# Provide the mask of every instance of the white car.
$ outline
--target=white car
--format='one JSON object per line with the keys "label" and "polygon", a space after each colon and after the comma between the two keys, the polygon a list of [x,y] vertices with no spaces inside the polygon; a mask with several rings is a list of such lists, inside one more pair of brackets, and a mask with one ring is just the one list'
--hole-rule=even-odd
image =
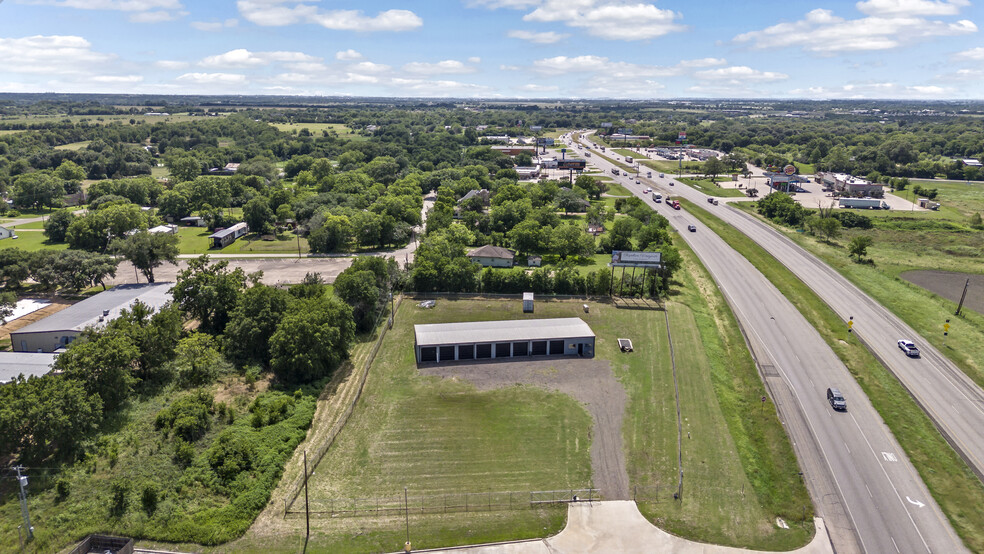
{"label": "white car", "polygon": [[[651,193],[653,189],[651,187],[647,187],[644,191],[645,194]],[[638,184],[638,181],[637,182]]]}
{"label": "white car", "polygon": [[898,346],[907,356],[912,357],[920,357],[920,353],[918,349],[912,341],[907,339],[901,339],[897,341]]}

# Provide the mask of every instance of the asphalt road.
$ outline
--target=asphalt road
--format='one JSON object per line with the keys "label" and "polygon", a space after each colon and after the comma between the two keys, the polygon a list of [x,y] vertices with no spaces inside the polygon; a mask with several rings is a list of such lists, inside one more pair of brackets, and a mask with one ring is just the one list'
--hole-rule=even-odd
{"label": "asphalt road", "polygon": [[[663,193],[706,204],[706,196],[680,183],[670,186],[670,179],[642,180],[642,185],[625,176],[616,179],[664,216],[693,249],[711,273],[731,305],[748,338],[753,353],[790,436],[819,515],[824,518],[836,552],[962,552],[966,550],[896,441],[846,368],[816,330],[764,276],[719,237],[684,212],[670,209],[664,204],[654,204],[643,188],[653,186]],[[850,405],[847,413],[835,413],[824,398],[827,386],[839,387]],[[723,204],[713,208],[717,215],[730,214],[727,222],[742,214]],[[594,155],[589,161],[607,174],[613,165]],[[756,241],[760,232],[743,217],[744,227]],[[695,225],[698,232],[687,232],[687,225]]]}

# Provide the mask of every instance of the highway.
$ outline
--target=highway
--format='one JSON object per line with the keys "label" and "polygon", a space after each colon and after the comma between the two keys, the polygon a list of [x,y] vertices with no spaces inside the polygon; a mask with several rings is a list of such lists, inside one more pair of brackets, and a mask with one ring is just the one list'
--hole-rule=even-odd
{"label": "highway", "polygon": [[[824,519],[836,552],[889,552],[944,553],[967,551],[896,441],[849,372],[811,324],[800,313],[758,270],[717,236],[684,211],[673,210],[665,204],[655,204],[643,188],[653,186],[665,195],[684,197],[697,203],[706,203],[706,196],[668,178],[635,182],[635,177],[617,176],[617,181],[668,219],[709,270],[734,311],[793,444],[817,510]],[[826,388],[839,387],[848,401],[848,412],[834,412],[826,400]],[[711,209],[718,215],[731,214],[727,220],[741,219],[751,232],[757,234],[746,217],[722,204]],[[609,175],[613,164],[594,154],[588,161]],[[696,225],[697,232],[687,232],[688,225]]]}

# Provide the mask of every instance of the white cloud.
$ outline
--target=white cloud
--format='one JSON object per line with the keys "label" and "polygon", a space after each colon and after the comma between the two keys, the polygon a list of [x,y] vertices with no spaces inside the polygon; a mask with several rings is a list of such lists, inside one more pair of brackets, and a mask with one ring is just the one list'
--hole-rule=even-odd
{"label": "white cloud", "polygon": [[905,86],[889,82],[871,82],[867,83],[852,83],[840,86],[824,87],[820,86],[801,89],[794,89],[788,92],[795,96],[823,99],[867,99],[902,98],[922,99],[931,98],[938,98],[948,94],[952,94],[952,89],[945,87],[926,85]]}
{"label": "white cloud", "polygon": [[431,80],[399,78],[395,78],[389,81],[390,86],[398,89],[399,93],[414,96],[437,97],[462,96],[475,96],[486,95],[493,90],[486,86],[447,80]]}
{"label": "white cloud", "polygon": [[392,68],[388,65],[375,63],[373,62],[365,61],[349,66],[349,69],[357,72],[368,73],[380,73],[388,71]]}
{"label": "white cloud", "polygon": [[476,71],[476,69],[461,62],[456,60],[446,60],[435,63],[414,62],[403,65],[403,70],[408,73],[424,75],[453,74],[471,73]]}
{"label": "white cloud", "polygon": [[684,67],[697,68],[718,66],[727,64],[726,59],[720,58],[705,58],[690,60],[682,60],[677,66]]}
{"label": "white cloud", "polygon": [[554,44],[570,36],[570,35],[551,31],[543,32],[535,32],[523,30],[510,30],[507,34],[508,37],[527,41],[538,44]]}
{"label": "white cloud", "polygon": [[337,52],[335,56],[337,60],[348,61],[359,60],[364,58],[363,54],[357,51],[352,49]]}
{"label": "white cloud", "polygon": [[984,47],[977,47],[957,53],[954,57],[961,60],[984,61]]}
{"label": "white cloud", "polygon": [[0,70],[18,73],[35,73],[49,75],[58,75],[88,73],[96,67],[103,68],[109,63],[115,60],[115,56],[93,51],[89,42],[84,37],[56,35],[36,35],[22,38],[0,38]]}
{"label": "white cloud", "polygon": [[969,0],[868,0],[856,3],[856,8],[864,14],[879,16],[938,16],[957,15],[962,8],[970,5]]}
{"label": "white cloud", "polygon": [[473,56],[466,59],[470,63],[477,64],[481,63],[481,57],[475,56]]}
{"label": "white cloud", "polygon": [[242,74],[218,73],[184,73],[175,79],[179,81],[200,84],[237,84],[246,82],[246,76]]}
{"label": "white cloud", "polygon": [[190,23],[190,26],[197,30],[211,32],[219,31],[225,28],[230,28],[238,26],[238,19],[232,18],[221,22],[209,22],[195,21]]}
{"label": "white cloud", "polygon": [[383,11],[374,16],[366,16],[359,10],[321,10],[316,6],[296,0],[237,0],[237,6],[241,15],[250,22],[263,26],[282,26],[301,23],[317,24],[328,29],[366,32],[379,31],[406,31],[418,28],[423,24],[422,19],[410,10],[394,9]]}
{"label": "white cloud", "polygon": [[[977,32],[977,26],[969,19],[950,22],[931,20],[908,14],[900,9],[896,15],[872,16],[852,20],[834,15],[832,11],[824,9],[811,10],[802,20],[777,24],[758,31],[753,31],[737,35],[733,40],[738,43],[747,43],[755,49],[778,49],[798,46],[810,51],[823,54],[893,49],[905,45],[911,45],[915,39],[939,36],[954,36]],[[898,0],[895,4],[918,4],[921,0],[910,1]],[[877,1],[879,5],[893,3],[886,1]]]}
{"label": "white cloud", "polygon": [[27,0],[23,3],[51,5],[62,7],[91,10],[122,11],[130,14],[128,18],[131,22],[148,23],[154,23],[174,20],[187,14],[180,0]]}
{"label": "white cloud", "polygon": [[90,77],[89,80],[99,83],[128,84],[138,83],[143,81],[144,77],[139,75],[125,75],[121,76],[105,75],[96,76]]}
{"label": "white cloud", "polygon": [[788,79],[788,75],[781,73],[771,72],[756,70],[746,66],[732,66],[721,68],[698,71],[694,73],[694,77],[700,80],[713,81],[725,81],[736,84],[743,84],[751,81],[760,82],[778,81]]}
{"label": "white cloud", "polygon": [[190,65],[188,62],[171,60],[162,60],[155,62],[154,66],[164,69],[171,70],[184,69]]}
{"label": "white cloud", "polygon": [[533,71],[547,75],[557,75],[577,73],[596,73],[601,77],[610,77],[618,79],[640,79],[650,77],[664,77],[678,75],[684,73],[684,68],[679,65],[670,67],[645,65],[613,61],[606,57],[593,55],[584,55],[575,57],[559,56],[535,60],[532,66]]}
{"label": "white cloud", "polygon": [[676,20],[682,18],[680,14],[671,10],[658,8],[653,4],[641,3],[630,3],[620,0],[545,0],[541,5],[523,17],[524,21],[541,22],[560,22],[570,27],[585,29],[590,35],[609,40],[645,40],[684,30],[685,26],[678,24]]}
{"label": "white cloud", "polygon": [[318,61],[315,57],[299,52],[285,51],[263,52],[254,52],[244,49],[235,49],[219,55],[208,56],[199,62],[199,66],[220,68],[229,67],[254,67],[266,65],[272,62],[286,62],[301,63]]}
{"label": "white cloud", "polygon": [[491,9],[505,8],[510,9],[526,9],[540,4],[541,0],[467,0],[466,6],[476,8],[481,7]]}
{"label": "white cloud", "polygon": [[555,92],[559,91],[559,86],[554,85],[530,84],[525,84],[516,88],[521,91],[538,93]]}

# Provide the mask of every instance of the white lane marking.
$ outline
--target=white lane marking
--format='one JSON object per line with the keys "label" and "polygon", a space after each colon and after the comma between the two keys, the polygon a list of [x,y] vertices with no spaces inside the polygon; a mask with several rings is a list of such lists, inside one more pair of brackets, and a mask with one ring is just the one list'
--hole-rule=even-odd
{"label": "white lane marking", "polygon": [[[893,489],[899,501],[906,513],[917,534],[922,541],[927,552],[932,552],[932,551],[915,522],[909,510],[904,503],[902,503],[901,495],[894,483],[882,464],[879,465],[886,479]],[[865,441],[873,455],[876,456],[875,452],[870,442],[867,438],[852,412],[851,417],[859,431],[862,437]]]}
{"label": "white lane marking", "polygon": [[890,537],[892,540],[893,544],[895,547],[896,551],[900,553],[900,551],[898,547],[896,541],[895,543],[894,537]]}
{"label": "white lane marking", "polygon": [[922,508],[926,505],[920,501],[916,500],[915,501],[910,498],[906,495],[906,500],[910,503],[919,507]]}
{"label": "white lane marking", "polygon": [[893,453],[889,452],[884,452],[884,451],[881,453],[884,460],[884,461],[891,462],[898,462],[898,460],[897,456]]}
{"label": "white lane marking", "polygon": [[844,443],[845,449],[850,456],[851,452],[847,444],[848,443]]}
{"label": "white lane marking", "polygon": [[871,492],[869,487],[865,483],[865,487],[870,497],[873,498],[873,494]]}

